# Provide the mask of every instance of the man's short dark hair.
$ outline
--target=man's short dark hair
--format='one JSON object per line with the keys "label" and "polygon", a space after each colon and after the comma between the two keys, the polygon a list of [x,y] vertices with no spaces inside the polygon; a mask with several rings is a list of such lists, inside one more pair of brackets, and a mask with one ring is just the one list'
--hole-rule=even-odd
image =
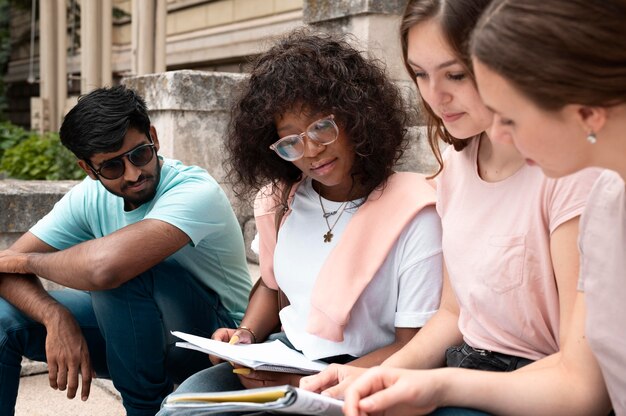
{"label": "man's short dark hair", "polygon": [[86,160],[97,153],[115,152],[121,148],[128,129],[133,128],[149,136],[150,122],[145,101],[133,90],[121,85],[109,88],[99,88],[79,98],[77,105],[66,115],[60,129],[60,137],[62,142],[77,158]]}

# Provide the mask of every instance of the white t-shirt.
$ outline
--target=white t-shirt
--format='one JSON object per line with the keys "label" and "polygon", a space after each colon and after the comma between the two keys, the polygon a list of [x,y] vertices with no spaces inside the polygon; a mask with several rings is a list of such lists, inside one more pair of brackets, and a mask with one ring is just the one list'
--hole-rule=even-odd
{"label": "white t-shirt", "polygon": [[581,219],[579,244],[581,251],[581,281],[578,288],[584,290],[587,309],[586,326],[586,333],[589,344],[599,363],[607,386],[614,410],[617,415],[626,415],[626,301],[626,223],[626,195],[625,184],[620,175],[612,171],[605,171],[595,184],[589,199],[587,207]]}
{"label": "white t-shirt", "polygon": [[[313,190],[311,179],[306,179],[299,187],[295,195],[291,212],[279,232],[274,258],[275,275],[278,284],[290,300],[290,305],[281,311],[280,316],[283,327],[290,342],[310,359],[317,359],[346,354],[358,357],[395,342],[395,327],[421,328],[437,310],[439,305],[442,281],[441,228],[439,217],[433,207],[428,207],[419,212],[403,231],[383,264],[354,306],[350,320],[344,331],[344,341],[337,343],[310,334],[305,331],[309,314],[311,295],[315,282],[325,260],[340,239],[347,224],[358,209],[350,201],[338,221],[339,213],[328,217],[334,236],[329,243],[324,242],[324,235],[329,229],[323,217],[318,194]],[[326,213],[338,210],[342,203],[322,199]],[[376,245],[376,236],[371,236],[371,243]]]}

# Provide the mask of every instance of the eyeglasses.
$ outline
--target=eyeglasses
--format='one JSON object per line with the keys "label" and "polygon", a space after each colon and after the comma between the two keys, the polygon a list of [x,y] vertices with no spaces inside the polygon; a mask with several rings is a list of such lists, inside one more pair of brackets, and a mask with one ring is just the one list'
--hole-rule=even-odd
{"label": "eyeglasses", "polygon": [[85,160],[94,173],[95,174],[109,180],[119,179],[125,173],[125,164],[123,158],[126,157],[134,166],[141,167],[147,165],[152,160],[155,153],[154,148],[155,147],[154,143],[146,143],[138,146],[116,157],[105,161],[101,164],[99,169],[95,169],[91,163],[87,160]]}
{"label": "eyeglasses", "polygon": [[273,143],[270,147],[278,156],[287,161],[294,161],[303,157],[305,149],[304,136],[308,137],[311,140],[320,145],[328,145],[337,140],[339,132],[338,126],[334,120],[334,115],[330,115],[312,123],[307,127],[306,131],[299,134],[288,135]]}

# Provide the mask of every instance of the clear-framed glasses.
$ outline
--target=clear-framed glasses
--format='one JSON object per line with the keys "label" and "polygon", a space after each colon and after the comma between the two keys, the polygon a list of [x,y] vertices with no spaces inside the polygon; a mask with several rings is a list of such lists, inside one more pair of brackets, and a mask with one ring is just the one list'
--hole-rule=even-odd
{"label": "clear-framed glasses", "polygon": [[153,159],[155,152],[155,147],[154,143],[146,143],[138,146],[114,158],[105,161],[101,164],[99,169],[95,169],[89,161],[85,160],[94,173],[95,174],[109,180],[119,179],[125,173],[125,164],[123,159],[126,158],[135,166],[142,167],[148,164]]}
{"label": "clear-framed glasses", "polygon": [[337,140],[339,132],[338,126],[334,120],[334,115],[331,114],[310,124],[305,131],[299,134],[295,134],[286,136],[273,143],[270,147],[278,156],[287,161],[294,161],[303,157],[305,149],[304,136],[316,143],[322,145],[328,145]]}

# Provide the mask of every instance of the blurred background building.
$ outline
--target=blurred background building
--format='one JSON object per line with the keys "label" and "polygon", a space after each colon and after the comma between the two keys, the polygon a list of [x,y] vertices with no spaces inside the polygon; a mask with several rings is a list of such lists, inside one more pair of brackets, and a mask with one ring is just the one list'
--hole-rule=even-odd
{"label": "blurred background building", "polygon": [[406,85],[410,84],[403,70],[397,35],[399,20],[407,0],[0,0],[5,3],[4,20],[8,20],[10,50],[4,78],[6,116],[12,123],[42,131],[57,131],[65,111],[73,106],[78,96],[98,87],[117,84],[123,78],[180,69],[228,72],[245,72],[247,61],[268,47],[274,37],[301,25],[313,25],[319,29],[353,34],[364,50],[386,61],[392,78]]}

